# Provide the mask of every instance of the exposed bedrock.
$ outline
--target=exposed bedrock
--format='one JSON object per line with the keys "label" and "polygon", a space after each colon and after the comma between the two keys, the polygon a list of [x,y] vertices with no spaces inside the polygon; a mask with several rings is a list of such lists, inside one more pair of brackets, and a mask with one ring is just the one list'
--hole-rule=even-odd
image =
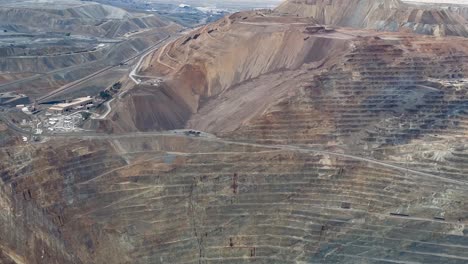
{"label": "exposed bedrock", "polygon": [[[171,88],[173,94],[182,100],[184,108],[188,109],[190,115],[184,115],[180,121],[184,124],[189,120],[190,116],[200,110],[204,104],[214,100],[233,87],[249,82],[263,75],[298,70],[304,67],[315,68],[325,67],[336,56],[348,48],[349,40],[337,38],[335,39],[309,35],[304,33],[305,27],[311,20],[292,20],[300,25],[290,25],[286,23],[279,25],[268,22],[264,25],[251,26],[248,21],[241,19],[240,15],[233,16],[198,30],[171,43],[147,58],[143,65],[140,75],[145,76],[160,76],[164,73],[165,84],[161,87],[136,87],[133,93],[139,93],[140,89],[147,92],[153,90],[153,100],[157,100],[158,94]],[[184,126],[164,126],[159,118],[145,119],[145,123],[138,122],[133,125],[140,130],[151,130],[155,128],[169,129],[180,128]],[[131,94],[127,94],[121,109],[117,108],[118,116],[130,114],[135,121],[140,114],[149,115],[143,107],[127,112],[126,105],[134,103]],[[252,93],[252,100],[266,93],[270,87],[265,86],[263,91]],[[270,98],[265,98],[262,109],[272,102]],[[289,90],[282,87],[278,95]],[[169,107],[173,108],[174,104],[167,102]]]}
{"label": "exposed bedrock", "polygon": [[351,149],[370,150],[383,146],[403,144],[425,136],[466,136],[467,112],[467,42],[462,38],[439,38],[403,33],[377,33],[370,31],[342,29],[323,33],[311,33],[307,30],[311,25],[301,18],[285,22],[246,13],[240,13],[208,26],[169,44],[148,58],[143,65],[141,75],[162,75],[165,81],[161,86],[138,86],[129,92],[118,105],[109,126],[118,131],[142,131],[184,128],[192,128],[232,138],[271,144],[324,144],[346,146]]}
{"label": "exposed bedrock", "polygon": [[[460,264],[468,262],[468,142],[468,43],[464,37],[440,37],[404,32],[379,32],[374,30],[332,27],[318,24],[320,17],[285,16],[275,11],[240,12],[199,29],[163,46],[145,58],[137,74],[143,82],[115,97],[107,120],[89,125],[114,133],[57,135],[37,143],[25,143],[13,136],[0,124],[0,233],[0,263],[89,263],[94,264],[207,263],[343,263]],[[216,135],[179,134],[169,131],[158,133],[132,133],[139,131],[160,131],[179,128],[195,129]],[[297,4],[326,4],[324,11],[341,1],[288,1]],[[373,11],[399,9],[400,1],[387,1]],[[365,1],[351,1],[348,8],[358,12]],[[346,9],[335,9],[348,24]]]}
{"label": "exposed bedrock", "polygon": [[[379,164],[332,154],[322,154],[281,146],[273,148],[212,140],[157,136],[129,136],[95,140],[56,140],[53,145],[44,145],[31,148],[3,148],[0,152],[2,160],[2,189],[0,199],[2,210],[0,257],[18,263],[251,263],[382,263],[395,261],[413,263],[466,263],[468,243],[466,232],[467,207],[464,201],[468,194],[466,185],[440,178],[412,173],[403,167],[393,169]],[[461,162],[467,160],[467,149],[459,148],[451,153]]]}
{"label": "exposed bedrock", "polygon": [[[423,40],[411,37],[380,39],[371,38],[356,39],[355,47],[343,56],[343,61],[329,71],[313,76],[302,78],[295,78],[281,85],[300,87],[296,94],[285,100],[281,100],[248,124],[244,124],[230,136],[239,139],[253,140],[264,143],[326,144],[345,146],[351,148],[359,146],[359,150],[377,148],[381,146],[405,144],[413,140],[424,136],[456,138],[466,137],[468,100],[466,86],[467,47],[465,40],[447,42],[429,38]],[[205,120],[201,116],[195,120],[195,127],[223,130],[216,123]],[[199,112],[208,117],[223,105],[222,101],[209,104]]]}
{"label": "exposed bedrock", "polygon": [[421,34],[441,36],[450,35],[468,37],[468,28],[466,18],[466,8],[458,7],[444,8],[428,5],[417,5],[404,3],[398,0],[287,0],[276,9],[278,12],[306,17],[312,17],[322,24],[328,24],[349,27],[374,29],[382,31],[409,31]]}

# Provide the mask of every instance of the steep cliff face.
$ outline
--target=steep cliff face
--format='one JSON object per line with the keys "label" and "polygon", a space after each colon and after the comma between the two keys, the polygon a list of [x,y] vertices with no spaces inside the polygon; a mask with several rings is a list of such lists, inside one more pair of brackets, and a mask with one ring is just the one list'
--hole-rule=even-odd
{"label": "steep cliff face", "polygon": [[[237,14],[227,18],[223,21],[210,25],[179,39],[167,46],[164,50],[157,54],[157,62],[163,62],[168,69],[175,69],[170,73],[175,76],[175,80],[180,86],[188,82],[184,76],[192,74],[195,76],[187,76],[191,80],[198,81],[197,74],[203,75],[201,89],[194,89],[194,93],[204,97],[214,96],[237,84],[257,77],[263,74],[280,70],[297,69],[310,58],[309,53],[319,51],[314,49],[314,42],[305,42],[303,32],[304,26],[308,24],[306,20],[297,20],[298,25],[280,24],[276,26],[274,22],[264,21],[251,21],[243,18],[252,15],[247,13],[243,14]],[[142,72],[146,74],[153,74],[153,68],[147,67]],[[320,54],[325,58],[328,54]]]}
{"label": "steep cliff face", "polygon": [[82,139],[58,139],[28,148],[1,148],[0,210],[0,260],[9,263],[92,263],[101,264],[134,263],[221,263],[351,263],[409,262],[416,263],[463,263],[466,257],[467,207],[463,200],[468,194],[464,178],[455,179],[454,169],[443,174],[413,172],[413,166],[423,162],[447,169],[452,165],[461,170],[468,157],[468,145],[458,142],[457,147],[445,149],[444,159],[430,161],[424,149],[412,156],[414,163],[402,164],[397,151],[389,149],[386,158],[395,153],[395,160],[368,161],[359,156],[348,156],[332,150],[321,152],[307,147],[280,145],[270,147],[254,144],[230,142],[216,139],[142,135],[133,135]]}
{"label": "steep cliff face", "polygon": [[409,31],[421,34],[441,36],[450,35],[468,37],[468,29],[463,9],[455,9],[439,8],[435,6],[413,5],[407,4],[397,0],[393,0],[389,1],[385,0],[288,0],[277,8],[278,12],[305,17],[313,17],[323,24],[335,25],[339,26],[374,29],[382,31]]}
{"label": "steep cliff face", "polygon": [[[147,96],[151,96],[151,89],[155,100],[159,93],[171,89],[172,97],[176,97],[179,103],[173,104],[174,100],[160,103],[167,108],[182,106],[189,114],[177,121],[178,126],[160,126],[161,119],[145,119],[145,122],[136,122],[136,127],[147,131],[157,127],[169,129],[181,128],[180,124],[185,124],[190,116],[198,111],[204,103],[226,92],[233,87],[260,77],[266,74],[297,70],[302,67],[321,68],[334,58],[338,54],[347,48],[346,35],[339,35],[335,38],[331,37],[312,36],[305,32],[307,26],[316,24],[311,19],[292,18],[285,21],[262,20],[260,15],[246,12],[227,17],[223,20],[200,29],[169,44],[147,58],[139,74],[143,76],[163,76],[165,83],[161,88],[141,86],[135,88],[132,92],[136,93],[144,89]],[[129,93],[127,103],[123,103],[121,112],[116,113],[120,116],[128,114],[126,105],[133,105],[132,98]],[[130,110],[135,117],[148,112],[138,105]],[[252,93],[257,99],[269,91],[265,90],[261,93]],[[265,98],[266,106],[274,98]],[[287,89],[280,89],[277,95],[284,93]],[[262,111],[258,109],[250,109],[254,112]],[[168,116],[163,118],[172,119]],[[262,107],[258,105],[253,108]]]}
{"label": "steep cliff face", "polygon": [[[314,142],[350,140],[363,145],[373,138],[364,136],[382,125],[382,118],[395,118],[410,126],[414,137],[426,133],[428,124],[440,110],[447,114],[464,105],[465,94],[458,89],[465,86],[467,46],[463,38],[455,38],[448,40],[402,33],[379,33],[361,30],[339,29],[313,33],[315,21],[304,18],[291,18],[277,17],[275,13],[268,17],[252,13],[240,13],[196,31],[169,44],[148,58],[143,66],[141,76],[163,75],[164,84],[157,86],[139,86],[130,92],[118,106],[113,120],[120,130],[161,130],[188,127],[218,134],[228,133],[239,130],[235,137],[259,139],[265,142]],[[407,128],[395,128],[377,145],[400,140],[391,138]],[[143,93],[145,100],[159,102],[152,108],[146,103],[136,103]],[[351,129],[348,125],[355,126],[356,119],[361,119],[362,128]],[[423,112],[427,114],[427,120],[416,121]],[[441,110],[430,103],[431,99],[439,106],[449,105]],[[364,115],[352,115],[350,111],[355,108]],[[390,96],[398,97],[399,103],[391,103]],[[162,109],[177,109],[173,113]],[[336,104],[343,106],[338,112]],[[459,81],[458,87],[451,85]],[[395,113],[405,116],[397,118]],[[172,100],[159,100],[168,97]]]}
{"label": "steep cliff face", "polygon": [[[430,37],[399,36],[390,34],[379,38],[369,37],[356,38],[352,40],[352,48],[332,68],[319,74],[310,72],[290,79],[284,78],[281,86],[286,87],[296,87],[295,93],[273,105],[257,119],[243,125],[234,133],[233,137],[265,143],[278,143],[317,144],[344,145],[351,149],[355,148],[359,151],[376,149],[383,146],[405,144],[417,138],[444,136],[449,137],[458,137],[466,135],[466,113],[461,110],[467,106],[468,71],[466,67],[468,47],[463,39],[442,40]],[[226,132],[226,128],[208,118],[223,108],[225,101],[236,100],[223,97],[201,109],[200,115],[193,119],[195,128],[217,132]],[[240,86],[225,96],[230,97],[236,90],[240,91],[248,86]]]}
{"label": "steep cliff face", "polygon": [[[76,258],[64,242],[60,229],[63,224],[63,219],[58,215],[59,208],[44,208],[39,205],[40,201],[36,200],[34,196],[40,194],[31,192],[31,186],[19,189],[17,189],[17,182],[13,178],[24,176],[16,170],[15,163],[20,166],[21,160],[25,160],[30,159],[31,150],[18,145],[14,147],[17,151],[12,152],[7,150],[1,154],[2,160],[0,167],[1,172],[0,183],[0,263],[12,264],[39,263],[52,263],[56,264],[65,263],[83,263],[80,259]],[[50,178],[46,179],[42,179],[46,181],[52,180]],[[6,165],[9,163],[14,166]],[[6,145],[11,147],[11,144]]]}

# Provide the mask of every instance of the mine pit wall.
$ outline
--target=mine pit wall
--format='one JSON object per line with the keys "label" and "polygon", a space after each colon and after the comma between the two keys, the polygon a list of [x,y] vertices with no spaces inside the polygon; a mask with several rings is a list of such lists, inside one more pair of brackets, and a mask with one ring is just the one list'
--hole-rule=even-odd
{"label": "mine pit wall", "polygon": [[[106,231],[96,222],[87,222],[86,214],[93,209],[88,206],[81,211],[71,208],[71,204],[78,204],[74,182],[79,179],[84,180],[89,176],[93,177],[101,172],[99,168],[93,168],[92,162],[85,166],[77,166],[91,160],[96,161],[101,158],[108,165],[118,167],[125,165],[124,159],[116,157],[108,159],[106,155],[113,155],[113,148],[108,144],[104,143],[82,149],[79,145],[74,145],[73,149],[66,150],[59,156],[50,149],[32,148],[1,151],[0,155],[4,165],[1,169],[0,190],[0,201],[7,209],[0,212],[1,223],[0,228],[0,251],[3,255],[18,256],[21,261],[13,263],[54,263],[58,264],[69,263],[129,263],[130,260],[125,258],[126,242],[118,240],[119,236],[111,230]],[[24,167],[19,168],[12,165],[19,161],[23,162]],[[75,220],[74,216],[78,217],[81,213],[83,222]],[[99,189],[91,188],[89,192],[100,193]],[[48,171],[42,174],[34,171]],[[73,171],[79,167],[81,171]],[[33,173],[35,177],[27,177]],[[82,230],[77,233],[73,230]]]}
{"label": "mine pit wall", "polygon": [[[59,264],[70,263],[131,263],[134,259],[130,256],[145,247],[137,244],[138,238],[133,238],[135,230],[144,226],[127,226],[125,222],[115,221],[109,218],[107,206],[111,208],[113,203],[122,202],[111,194],[123,191],[138,197],[143,190],[137,187],[121,191],[117,184],[109,189],[106,185],[96,185],[93,178],[101,178],[107,181],[107,177],[118,177],[120,168],[125,172],[128,164],[133,163],[128,169],[145,169],[137,164],[153,160],[151,167],[166,174],[177,166],[183,166],[184,157],[165,153],[166,151],[195,152],[210,152],[225,148],[226,144],[213,142],[209,144],[183,137],[156,138],[148,137],[106,141],[57,141],[64,143],[58,152],[41,144],[31,148],[5,148],[0,151],[2,161],[0,185],[0,205],[3,209],[0,213],[0,262],[12,259],[20,261],[12,263],[55,263]],[[258,148],[246,146],[232,146],[228,150],[242,152]],[[116,168],[116,175],[107,169]],[[107,204],[101,208],[95,203]]]}
{"label": "mine pit wall", "polygon": [[285,2],[276,9],[276,12],[305,17],[312,17],[322,24],[334,25],[347,27],[372,29],[382,31],[407,31],[419,34],[442,36],[457,36],[468,37],[468,29],[466,17],[466,8],[452,9],[436,9],[430,6],[420,6],[407,4],[397,0],[294,0],[290,0]]}
{"label": "mine pit wall", "polygon": [[304,88],[299,95],[280,102],[269,109],[265,113],[238,130],[222,135],[241,140],[250,140],[261,143],[274,144],[315,144],[345,147],[352,151],[360,153],[385,146],[405,145],[425,136],[434,137],[440,136],[458,138],[466,136],[467,113],[463,110],[468,104],[466,85],[460,87],[444,84],[433,80],[462,82],[468,74],[466,52],[468,47],[462,39],[446,42],[433,38],[428,38],[420,42],[409,39],[394,40],[376,39],[369,37],[354,41],[355,48],[344,56],[344,60],[336,65],[333,70],[314,76],[305,81]]}
{"label": "mine pit wall", "polygon": [[[153,86],[141,85],[137,88],[130,91],[125,96],[123,104],[118,104],[116,113],[115,111],[110,119],[117,124],[110,128],[115,132],[142,131],[156,131],[177,129],[185,127],[185,122],[190,118],[192,111],[190,107],[180,95],[167,85],[163,84],[155,89]],[[108,129],[108,127],[103,127],[103,129]],[[124,107],[123,109],[119,107]]]}
{"label": "mine pit wall", "polygon": [[[18,190],[12,186],[14,182],[5,183],[5,178],[10,176],[2,167],[2,179],[0,179],[0,212],[0,263],[13,263],[17,264],[36,263],[82,263],[81,261],[72,256],[63,241],[62,235],[60,232],[60,218],[37,205],[29,189]],[[2,162],[7,160],[2,158]]]}
{"label": "mine pit wall", "polygon": [[[303,28],[285,28],[275,29],[259,27],[251,31],[246,25],[239,24],[232,27],[237,27],[222,38],[217,41],[211,39],[204,33],[195,32],[197,39],[188,36],[181,38],[174,43],[168,46],[167,51],[174,58],[184,64],[171,74],[172,78],[162,89],[153,88],[154,92],[151,95],[151,87],[136,87],[131,93],[143,93],[158,101],[157,94],[167,91],[166,95],[173,95],[170,101],[160,102],[163,104],[172,103],[166,108],[170,109],[174,107],[173,101],[181,101],[176,105],[176,109],[185,109],[177,114],[177,121],[163,111],[161,118],[153,118],[149,116],[150,111],[142,108],[131,108],[130,112],[137,128],[143,131],[153,130],[183,128],[190,116],[198,111],[203,103],[236,86],[265,74],[286,70],[294,70],[307,66],[320,67],[328,61],[348,48],[346,40],[336,39],[324,39],[318,36],[310,36],[302,32]],[[155,54],[152,61],[147,63],[147,68],[142,70],[142,75],[151,75],[151,69],[148,65],[157,64],[156,59],[159,55]],[[178,65],[163,55],[162,61],[177,67]],[[117,110],[119,116],[128,114],[127,109]],[[142,106],[129,101],[122,105]],[[183,61],[188,56],[193,59]],[[234,41],[240,37],[243,41]],[[134,100],[129,95],[127,100]],[[139,114],[146,118],[139,118]],[[150,100],[148,96],[145,100]]]}
{"label": "mine pit wall", "polygon": [[[461,202],[468,194],[466,187],[365,162],[331,155],[297,152],[293,150],[269,148],[183,137],[145,136],[91,140],[71,140],[57,139],[53,145],[41,144],[29,150],[31,158],[27,158],[16,148],[2,149],[0,154],[6,165],[1,170],[2,174],[20,169],[21,177],[13,175],[6,183],[15,185],[21,199],[25,190],[30,190],[31,200],[7,198],[14,196],[0,191],[0,203],[12,204],[34,213],[26,204],[34,203],[44,211],[60,207],[62,218],[60,229],[65,245],[78,259],[60,259],[60,255],[51,254],[46,263],[178,263],[197,260],[203,263],[235,262],[282,263],[309,262],[328,263],[350,263],[351,256],[360,256],[354,263],[372,262],[377,258],[388,260],[428,263],[455,263],[466,256],[466,204]],[[19,252],[24,243],[16,236],[11,247]],[[43,237],[53,237],[54,229],[45,229]],[[40,214],[27,221],[43,223]],[[31,258],[25,258],[25,263],[45,263]],[[435,216],[446,220],[433,220]]]}

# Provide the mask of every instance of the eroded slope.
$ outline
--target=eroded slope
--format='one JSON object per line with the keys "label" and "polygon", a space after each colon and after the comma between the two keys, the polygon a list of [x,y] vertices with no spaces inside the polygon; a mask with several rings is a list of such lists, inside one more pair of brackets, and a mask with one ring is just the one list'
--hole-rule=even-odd
{"label": "eroded slope", "polygon": [[462,38],[439,38],[402,33],[379,33],[361,30],[339,29],[313,33],[314,22],[306,19],[287,18],[261,14],[240,13],[208,26],[167,45],[146,59],[140,76],[158,76],[165,81],[158,86],[141,85],[130,91],[119,104],[111,122],[120,131],[173,129],[186,127],[239,139],[263,143],[326,144],[354,147],[361,151],[387,145],[404,144],[419,137],[444,135],[462,137],[466,135],[467,78],[467,42]]}
{"label": "eroded slope", "polygon": [[[135,108],[128,112],[126,105],[136,105],[135,97],[130,95],[144,89],[148,99],[152,96],[146,92],[153,90],[153,100],[157,100],[158,94],[168,89],[172,91],[164,94],[171,96],[171,101],[166,104],[182,108],[190,115],[184,115],[173,122],[178,124],[187,122],[191,115],[197,112],[204,103],[226,92],[233,87],[267,74],[298,70],[306,65],[311,69],[323,68],[347,47],[345,34],[334,37],[316,37],[303,33],[307,25],[316,25],[309,19],[266,20],[262,20],[260,15],[253,15],[249,12],[234,15],[216,23],[202,28],[167,45],[147,58],[142,67],[139,75],[145,77],[160,77],[165,80],[165,84],[158,87],[141,85],[130,92],[116,114],[130,116],[124,121],[133,120],[133,126],[140,130],[165,129],[181,128],[178,126],[167,126],[161,125],[164,121],[159,118],[151,118],[152,111],[146,111],[142,108]],[[288,90],[283,87],[277,91],[277,97]],[[268,90],[261,92],[253,92],[252,96],[257,98]],[[276,99],[264,97],[266,105],[271,103]],[[145,122],[138,122],[137,117],[141,119],[142,115]],[[262,107],[251,111],[261,111]]]}
{"label": "eroded slope", "polygon": [[[380,38],[369,37],[357,38],[352,42],[354,46],[332,70],[316,75],[309,75],[301,81],[295,94],[272,107],[258,119],[235,133],[236,138],[253,139],[273,143],[296,143],[321,144],[325,143],[349,146],[361,145],[359,150],[377,148],[383,145],[399,145],[425,135],[455,137],[466,137],[467,107],[467,44],[463,39],[444,41],[438,39],[407,36],[388,36]],[[298,79],[292,79],[286,86],[296,84]],[[207,128],[200,120],[200,128]]]}
{"label": "eroded slope", "polygon": [[18,1],[18,2],[6,4],[0,7],[0,27],[15,32],[24,33],[45,32],[72,32],[76,34],[91,35],[102,37],[104,36],[109,38],[122,36],[126,33],[147,28],[164,26],[168,24],[156,16],[140,14],[136,15],[119,8],[90,2],[66,1],[46,2],[38,2]]}
{"label": "eroded slope", "polygon": [[400,0],[288,0],[278,7],[276,11],[290,15],[296,15],[306,17],[313,17],[323,24],[328,24],[347,27],[363,28],[374,29],[382,31],[409,31],[422,34],[441,36],[450,35],[468,37],[468,28],[466,24],[466,9],[460,8],[447,9],[435,6],[413,5],[401,2]]}
{"label": "eroded slope", "polygon": [[[398,261],[417,263],[465,263],[468,244],[465,234],[467,184],[464,180],[454,181],[437,174],[416,172],[408,168],[336,153],[282,145],[272,147],[210,139],[190,139],[178,136],[123,135],[83,140],[59,140],[30,148],[5,148],[0,151],[2,162],[2,185],[9,190],[0,200],[10,209],[0,213],[1,218],[19,215],[24,206],[29,213],[15,220],[14,232],[1,242],[3,254],[30,263],[45,263],[42,256],[48,256],[48,263],[245,263],[374,263]],[[29,241],[27,237],[40,237],[48,241],[57,239],[59,244],[37,245],[37,255],[25,250],[24,241]],[[466,162],[467,148],[460,146],[450,154]],[[24,238],[20,232],[19,220],[28,223],[30,232]],[[10,226],[0,225],[0,232],[12,232]],[[41,233],[44,223],[49,223],[51,231]],[[61,257],[64,251],[72,254],[66,260]],[[34,211],[41,212],[33,216],[29,214]]]}

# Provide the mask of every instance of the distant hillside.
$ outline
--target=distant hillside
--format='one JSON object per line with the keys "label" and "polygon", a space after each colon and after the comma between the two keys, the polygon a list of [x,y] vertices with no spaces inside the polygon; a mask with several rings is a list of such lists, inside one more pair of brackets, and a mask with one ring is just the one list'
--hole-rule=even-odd
{"label": "distant hillside", "polygon": [[468,5],[468,2],[465,0],[402,0],[405,2],[410,2],[425,3],[442,4],[455,4],[464,5]]}
{"label": "distant hillside", "polygon": [[398,0],[289,0],[281,4],[277,9],[278,12],[305,17],[313,17],[320,23],[349,27],[373,29],[384,31],[410,31],[421,34],[442,36],[446,35],[461,36],[468,37],[468,30],[466,18],[467,11],[462,9],[457,9],[439,8],[432,6],[423,6],[406,4]]}
{"label": "distant hillside", "polygon": [[77,2],[73,1],[67,2],[33,2],[33,3],[21,1],[0,6],[0,28],[4,28],[22,33],[39,32],[71,32],[79,34],[112,37],[117,37],[136,30],[154,27],[166,26],[168,24],[156,16],[152,15],[132,14],[122,9],[110,6],[89,2]]}

